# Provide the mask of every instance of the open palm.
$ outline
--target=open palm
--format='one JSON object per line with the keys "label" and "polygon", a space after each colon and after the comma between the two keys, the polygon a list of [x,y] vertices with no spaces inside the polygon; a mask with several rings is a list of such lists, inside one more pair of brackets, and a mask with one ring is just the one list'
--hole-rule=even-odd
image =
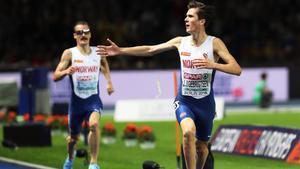
{"label": "open palm", "polygon": [[110,43],[110,46],[100,45],[97,46],[97,54],[103,56],[112,56],[119,55],[120,53],[120,48],[113,42],[109,39],[106,40]]}

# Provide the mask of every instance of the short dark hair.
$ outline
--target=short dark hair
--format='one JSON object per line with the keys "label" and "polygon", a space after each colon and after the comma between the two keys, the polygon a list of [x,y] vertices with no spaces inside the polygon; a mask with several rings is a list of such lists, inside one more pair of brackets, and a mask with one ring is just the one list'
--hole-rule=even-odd
{"label": "short dark hair", "polygon": [[74,26],[74,30],[75,32],[75,27],[78,25],[85,25],[89,26],[88,22],[86,21],[77,21]]}
{"label": "short dark hair", "polygon": [[266,80],[268,75],[266,74],[268,73],[264,72],[261,74],[261,79]]}
{"label": "short dark hair", "polygon": [[193,0],[189,2],[187,6],[188,9],[194,8],[198,8],[198,14],[197,12],[198,18],[199,19],[204,19],[206,20],[206,24],[207,26],[210,19],[213,15],[214,7],[209,5],[205,5],[204,3],[194,0]]}

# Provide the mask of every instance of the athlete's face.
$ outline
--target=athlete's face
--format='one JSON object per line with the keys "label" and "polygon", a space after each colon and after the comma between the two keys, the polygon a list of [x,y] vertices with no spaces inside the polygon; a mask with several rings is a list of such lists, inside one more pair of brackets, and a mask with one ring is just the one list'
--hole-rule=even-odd
{"label": "athlete's face", "polygon": [[74,29],[74,34],[73,32],[74,39],[76,39],[77,44],[82,45],[88,45],[90,41],[91,35],[90,30],[88,25],[86,25],[78,24],[80,25],[76,25]]}
{"label": "athlete's face", "polygon": [[205,20],[206,19],[199,19],[197,13],[199,9],[197,8],[191,8],[187,11],[185,20],[186,32],[191,33],[189,34],[196,32],[200,30],[201,26],[204,26]]}

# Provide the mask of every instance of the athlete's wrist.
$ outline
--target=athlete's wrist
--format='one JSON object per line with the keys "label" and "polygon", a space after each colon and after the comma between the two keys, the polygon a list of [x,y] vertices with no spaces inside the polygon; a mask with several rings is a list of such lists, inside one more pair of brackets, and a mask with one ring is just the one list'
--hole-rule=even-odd
{"label": "athlete's wrist", "polygon": [[119,51],[117,55],[127,55],[126,48],[121,48],[120,46]]}
{"label": "athlete's wrist", "polygon": [[217,69],[217,63],[213,62],[212,65],[212,69]]}
{"label": "athlete's wrist", "polygon": [[112,85],[112,81],[110,80],[108,80],[107,83],[107,85]]}

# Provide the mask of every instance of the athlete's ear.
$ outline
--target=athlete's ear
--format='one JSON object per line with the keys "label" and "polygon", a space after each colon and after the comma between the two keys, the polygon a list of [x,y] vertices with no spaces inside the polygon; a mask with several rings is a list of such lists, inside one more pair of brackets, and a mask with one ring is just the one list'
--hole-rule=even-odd
{"label": "athlete's ear", "polygon": [[206,21],[205,19],[201,19],[200,22],[203,26],[204,25]]}

